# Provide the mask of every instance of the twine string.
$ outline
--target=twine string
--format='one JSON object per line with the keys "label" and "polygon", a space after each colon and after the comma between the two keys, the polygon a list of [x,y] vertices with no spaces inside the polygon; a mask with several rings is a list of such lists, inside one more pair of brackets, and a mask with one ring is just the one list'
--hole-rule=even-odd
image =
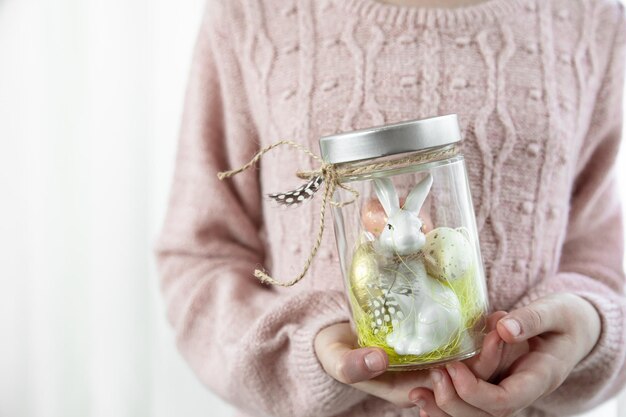
{"label": "twine string", "polygon": [[[309,180],[317,176],[322,178],[324,186],[324,191],[319,214],[319,226],[316,239],[301,272],[295,277],[288,281],[279,281],[260,269],[254,270],[254,276],[264,283],[285,287],[289,287],[295,285],[306,275],[321,245],[326,221],[326,209],[328,204],[340,208],[353,203],[358,199],[359,195],[357,190],[341,182],[341,178],[371,173],[386,168],[406,166],[410,164],[444,159],[456,154],[458,150],[456,146],[447,147],[440,150],[426,153],[415,153],[403,158],[371,163],[355,166],[346,165],[344,166],[325,162],[321,158],[299,143],[288,140],[282,140],[260,149],[249,162],[237,169],[219,172],[217,175],[220,180],[224,180],[240,173],[252,167],[260,160],[263,155],[280,146],[290,146],[308,155],[320,163],[320,168],[313,171],[298,171],[296,174],[298,178]],[[343,189],[351,193],[353,198],[349,200],[340,202],[331,201],[337,188]]]}
{"label": "twine string", "polygon": [[304,277],[308,271],[318,251],[322,241],[326,218],[326,207],[329,199],[331,199],[336,187],[336,183],[324,181],[324,194],[320,209],[320,224],[315,242],[303,267],[299,275],[289,281],[285,282],[277,280],[269,275],[264,270],[256,269],[253,274],[262,282],[285,287],[289,287],[294,285]]}
{"label": "twine string", "polygon": [[303,152],[318,161],[322,161],[320,157],[316,155],[306,148],[298,143],[288,140],[282,140],[284,141],[279,141],[265,147],[259,150],[248,163],[239,168],[234,170],[218,172],[218,179],[223,180],[226,178],[229,178],[250,168],[256,164],[264,154],[280,146],[288,145],[297,149]]}

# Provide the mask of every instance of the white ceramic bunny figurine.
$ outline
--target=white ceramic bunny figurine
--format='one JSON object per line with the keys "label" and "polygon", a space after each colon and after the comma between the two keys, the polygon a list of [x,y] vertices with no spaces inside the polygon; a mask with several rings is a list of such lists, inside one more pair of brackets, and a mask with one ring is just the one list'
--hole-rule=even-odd
{"label": "white ceramic bunny figurine", "polygon": [[417,253],[424,245],[426,241],[425,236],[421,229],[422,223],[418,216],[432,185],[433,181],[432,175],[428,174],[408,195],[402,209],[399,205],[399,200],[392,182],[387,178],[378,179],[374,180],[375,191],[387,216],[387,222],[378,239],[380,251],[391,255],[408,255]]}
{"label": "white ceramic bunny figurine", "polygon": [[[432,175],[428,174],[409,194],[403,207],[399,206],[399,199],[392,183],[389,179],[374,179],[375,191],[388,218],[386,226],[374,244],[377,251],[387,256],[387,262],[381,269],[381,280],[386,288],[386,300],[382,300],[384,312],[391,320],[394,329],[386,337],[386,343],[399,354],[421,355],[432,351],[449,343],[459,331],[462,321],[460,304],[456,294],[439,280],[428,275],[422,259],[418,255],[425,243],[425,236],[421,229],[422,223],[418,217],[419,212],[433,183]],[[385,303],[394,305],[384,310]],[[376,310],[374,310],[374,323],[377,319]]]}

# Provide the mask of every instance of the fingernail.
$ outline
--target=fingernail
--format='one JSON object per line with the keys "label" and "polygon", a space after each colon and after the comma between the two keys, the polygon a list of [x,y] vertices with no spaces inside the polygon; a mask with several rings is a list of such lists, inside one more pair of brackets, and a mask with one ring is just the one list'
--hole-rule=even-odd
{"label": "fingernail", "polygon": [[441,382],[442,380],[442,375],[441,371],[437,370],[433,370],[432,372],[431,370],[431,375],[433,382],[437,384]]}
{"label": "fingernail", "polygon": [[520,335],[521,333],[521,327],[517,320],[513,319],[506,319],[502,321],[503,326],[507,329],[512,336],[516,337]]}
{"label": "fingernail", "polygon": [[447,370],[451,377],[454,378],[456,375],[456,370],[454,366],[449,364],[450,365],[446,365]]}
{"label": "fingernail", "polygon": [[364,358],[366,366],[370,371],[375,372],[379,372],[384,371],[386,367],[385,362],[380,353],[376,352],[369,352]]}
{"label": "fingernail", "polygon": [[498,350],[503,350],[504,346],[504,341],[502,340],[500,340],[498,344]]}

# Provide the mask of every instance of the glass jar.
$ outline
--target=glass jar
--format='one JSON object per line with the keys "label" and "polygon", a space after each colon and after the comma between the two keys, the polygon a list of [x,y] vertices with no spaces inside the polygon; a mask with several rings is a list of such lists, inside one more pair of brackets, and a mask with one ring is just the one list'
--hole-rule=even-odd
{"label": "glass jar", "polygon": [[479,351],[484,335],[488,303],[484,273],[465,163],[457,148],[461,135],[456,114],[322,137],[319,141],[324,162],[335,164],[340,175],[339,186],[333,197],[333,214],[336,238],[346,291],[350,302],[353,322],[360,346],[380,347],[388,353],[391,370],[422,369],[450,361],[469,358]]}

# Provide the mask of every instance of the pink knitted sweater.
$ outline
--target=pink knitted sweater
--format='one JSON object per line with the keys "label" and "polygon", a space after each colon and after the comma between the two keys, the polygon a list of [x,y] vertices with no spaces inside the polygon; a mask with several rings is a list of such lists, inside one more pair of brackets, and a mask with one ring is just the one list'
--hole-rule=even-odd
{"label": "pink knitted sweater", "polygon": [[461,9],[427,9],[395,6],[371,0],[213,0],[203,22],[193,62],[168,213],[155,249],[169,318],[176,331],[179,349],[201,381],[247,416],[417,416],[417,409],[401,410],[332,379],[322,369],[313,350],[314,337],[321,328],[350,318],[331,229],[326,232],[321,250],[307,278],[289,290],[261,285],[251,274],[261,264],[279,279],[290,279],[300,270],[316,234],[320,199],[293,210],[278,210],[262,195],[299,186],[295,171],[317,167],[308,157],[281,147],[263,158],[260,167],[220,183],[215,173],[244,164],[259,147],[281,139],[293,139],[317,151],[319,137],[335,132],[448,113],[459,113],[465,140],[461,149],[467,161],[492,309],[511,310],[552,292],[571,291],[589,300],[601,314],[602,334],[593,352],[576,367],[562,387],[527,410],[525,416],[556,416],[589,409],[615,393],[626,380],[626,308],[622,226],[613,170],[621,134],[621,105],[626,46],[626,20],[618,0],[491,0]]}

